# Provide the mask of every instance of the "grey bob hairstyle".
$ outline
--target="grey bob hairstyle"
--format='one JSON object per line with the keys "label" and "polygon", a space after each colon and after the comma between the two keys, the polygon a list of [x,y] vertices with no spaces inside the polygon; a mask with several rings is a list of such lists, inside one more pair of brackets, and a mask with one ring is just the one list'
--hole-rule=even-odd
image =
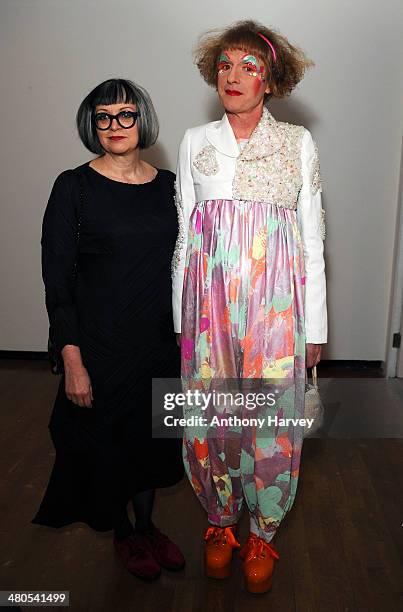
{"label": "grey bob hairstyle", "polygon": [[109,105],[118,103],[129,104],[135,104],[139,113],[137,121],[139,136],[139,149],[146,149],[153,145],[157,139],[159,131],[158,119],[150,97],[146,90],[132,81],[124,79],[110,79],[103,82],[93,89],[81,103],[77,113],[76,120],[77,127],[80,138],[85,147],[95,154],[102,155],[104,151],[100,144],[94,120],[95,109],[99,105]]}

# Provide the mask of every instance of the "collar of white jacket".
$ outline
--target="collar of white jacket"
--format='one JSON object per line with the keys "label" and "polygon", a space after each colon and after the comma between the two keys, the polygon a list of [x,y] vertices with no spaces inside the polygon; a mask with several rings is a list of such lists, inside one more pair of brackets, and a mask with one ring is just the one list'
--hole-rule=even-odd
{"label": "collar of white jacket", "polygon": [[[277,120],[271,114],[266,107],[263,107],[263,112],[260,121],[252,133],[247,144],[242,151],[242,159],[257,159],[257,152],[259,157],[266,157],[270,155],[280,147],[282,143],[282,139]],[[221,120],[210,123],[206,127],[206,137],[208,141],[217,151],[226,156],[236,158],[241,154],[232,128],[229,121],[226,112]]]}

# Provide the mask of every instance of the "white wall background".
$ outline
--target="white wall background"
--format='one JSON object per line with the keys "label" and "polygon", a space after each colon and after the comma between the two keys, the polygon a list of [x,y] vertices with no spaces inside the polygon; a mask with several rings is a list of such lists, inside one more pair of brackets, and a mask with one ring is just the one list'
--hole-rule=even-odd
{"label": "white wall background", "polygon": [[205,85],[192,64],[191,51],[199,32],[244,18],[254,18],[283,32],[291,41],[300,45],[316,64],[289,99],[270,103],[270,109],[278,119],[303,124],[311,131],[319,146],[327,221],[326,251],[330,329],[327,359],[384,359],[393,263],[393,244],[397,210],[402,118],[402,13],[399,0],[354,0],[303,0],[233,2],[162,0],[0,0],[0,63],[2,91],[0,98],[1,143],[0,186],[1,220],[0,234],[1,316],[0,350],[44,350],[47,338],[47,323],[40,270],[40,230],[43,211],[54,179],[61,170],[78,165],[91,157],[81,145],[75,131],[74,120],[77,107],[89,90],[106,78],[121,76],[136,80],[150,91],[162,124],[158,145],[148,153],[148,160],[174,170],[178,145],[185,128],[221,117],[214,92]]}

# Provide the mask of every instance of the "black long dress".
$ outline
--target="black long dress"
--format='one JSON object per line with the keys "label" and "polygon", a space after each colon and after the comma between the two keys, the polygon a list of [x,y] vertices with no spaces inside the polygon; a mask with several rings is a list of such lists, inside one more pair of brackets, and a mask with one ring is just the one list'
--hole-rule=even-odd
{"label": "black long dress", "polygon": [[[33,523],[57,527],[81,520],[100,532],[112,529],[132,495],[143,490],[176,484],[183,476],[180,440],[164,440],[151,438],[151,378],[180,377],[180,352],[176,344],[172,321],[170,265],[177,233],[177,215],[174,203],[174,174],[162,169],[151,182],[139,186],[110,180],[87,165],[63,172],[55,182],[44,217],[42,236],[42,264],[51,334],[57,350],[68,344],[78,345],[91,380],[94,399],[91,409],[79,407],[67,399],[62,376],[49,426],[56,453],[55,465],[43,500]],[[82,204],[78,172],[82,177]]]}

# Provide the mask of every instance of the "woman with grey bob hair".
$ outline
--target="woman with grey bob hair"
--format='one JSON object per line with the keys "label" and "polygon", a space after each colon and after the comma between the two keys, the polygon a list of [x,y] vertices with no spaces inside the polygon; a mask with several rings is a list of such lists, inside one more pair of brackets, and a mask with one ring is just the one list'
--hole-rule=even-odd
{"label": "woman with grey bob hair", "polygon": [[[142,579],[156,579],[162,569],[179,570],[185,562],[179,548],[154,526],[151,519],[156,489],[176,484],[183,476],[180,439],[153,439],[151,429],[151,378],[176,378],[180,370],[180,358],[172,322],[170,265],[178,229],[176,209],[174,205],[174,173],[158,169],[141,159],[140,151],[154,144],[158,135],[158,120],[148,93],[138,85],[125,79],[110,79],[100,84],[85,97],[77,112],[77,128],[83,144],[97,157],[75,169],[62,172],[56,180],[44,216],[42,232],[42,266],[50,328],[50,340],[63,372],[50,423],[50,431],[56,451],[55,463],[45,496],[33,523],[58,527],[81,521],[98,531],[114,530],[114,547],[128,571]],[[131,501],[135,517],[135,527],[128,518],[127,506]]]}
{"label": "woman with grey bob hair", "polygon": [[159,124],[157,115],[148,92],[141,86],[131,81],[122,79],[111,79],[102,83],[87,95],[81,104],[77,113],[77,127],[79,135],[85,147],[95,154],[101,155],[105,152],[100,143],[96,127],[93,118],[94,110],[98,104],[112,104],[119,99],[136,104],[139,115],[137,126],[139,138],[139,149],[146,149],[155,144],[159,133]]}

